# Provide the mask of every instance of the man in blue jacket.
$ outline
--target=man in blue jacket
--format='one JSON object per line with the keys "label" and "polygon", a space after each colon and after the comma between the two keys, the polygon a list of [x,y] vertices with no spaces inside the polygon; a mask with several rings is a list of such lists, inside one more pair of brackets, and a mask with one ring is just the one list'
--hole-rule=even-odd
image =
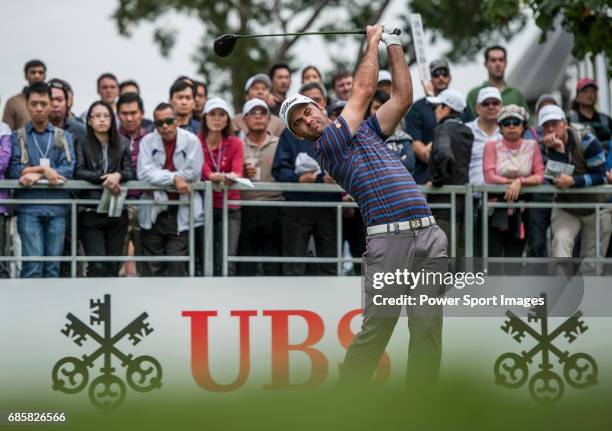
{"label": "man in blue jacket", "polygon": [[[8,173],[8,178],[17,179],[22,186],[27,187],[45,180],[52,186],[59,186],[72,177],[74,166],[74,151],[72,134],[52,125],[48,119],[51,108],[51,91],[48,85],[42,82],[38,82],[31,85],[26,92],[26,103],[32,120],[26,126],[13,132],[11,137],[12,155]],[[23,256],[59,256],[63,252],[68,205],[58,205],[22,204],[17,209],[17,217],[18,231],[21,238]],[[22,262],[21,278],[46,277],[59,277],[59,262],[31,262]],[[68,199],[69,195],[68,190],[26,189],[18,189],[13,196],[17,199]]]}
{"label": "man in blue jacket", "polygon": [[[336,257],[336,208],[298,207],[283,207],[281,214],[281,218],[283,237],[283,256],[296,257],[303,257],[307,255],[310,236],[314,237],[317,257]],[[272,174],[277,182],[316,183],[336,183],[327,173],[320,169],[308,172],[296,171],[296,160],[301,153],[300,159],[307,155],[314,160],[314,141],[297,138],[286,128],[280,137],[272,168]],[[284,198],[289,201],[340,201],[340,193],[300,192],[284,192]],[[306,275],[306,263],[285,263],[283,267],[283,275],[295,276]],[[316,275],[336,275],[336,264],[317,264],[312,270]],[[315,97],[325,108],[326,100],[322,93],[318,98],[315,89],[305,93],[309,97]]]}

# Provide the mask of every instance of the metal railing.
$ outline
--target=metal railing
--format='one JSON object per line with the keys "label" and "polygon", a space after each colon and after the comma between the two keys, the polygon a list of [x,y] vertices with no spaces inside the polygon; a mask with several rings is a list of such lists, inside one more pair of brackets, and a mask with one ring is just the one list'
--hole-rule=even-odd
{"label": "metal railing", "polygon": [[[29,261],[42,262],[71,262],[70,274],[73,278],[77,276],[77,262],[88,262],[92,261],[107,262],[123,262],[127,261],[142,262],[188,262],[188,276],[195,276],[195,227],[192,194],[201,192],[211,197],[204,200],[204,232],[201,238],[205,254],[204,265],[205,274],[212,275],[212,185],[208,182],[199,182],[192,185],[191,195],[187,203],[176,200],[156,201],[152,199],[126,199],[125,205],[185,205],[189,205],[188,256],[77,256],[77,218],[79,205],[98,205],[99,199],[68,198],[62,199],[51,198],[47,199],[5,198],[0,198],[0,205],[70,205],[70,256],[0,256],[0,262],[25,262]],[[92,184],[86,181],[71,180],[60,186],[36,185],[28,187],[21,186],[17,180],[0,180],[0,189],[42,189],[72,191],[102,190],[101,186]],[[154,191],[163,189],[141,181],[130,181],[121,185],[130,190]]]}
{"label": "metal railing", "polygon": [[[533,202],[520,200],[515,202],[509,203],[505,201],[490,202],[489,197],[491,193],[498,194],[503,194],[506,190],[506,186],[500,185],[485,185],[481,186],[473,186],[473,191],[482,193],[482,257],[488,258],[488,212],[489,208],[535,208],[552,209],[556,208],[567,209],[575,208],[580,209],[594,209],[595,217],[595,259],[601,259],[601,210],[607,208],[612,208],[612,202],[605,203],[593,202]],[[612,185],[601,186],[582,188],[571,188],[562,190],[550,185],[543,186],[529,186],[521,188],[521,194],[608,194],[612,199]],[[603,250],[604,255],[607,250]]]}
{"label": "metal railing", "polygon": [[[336,263],[336,275],[342,275],[344,262],[360,263],[361,259],[357,257],[343,257],[343,219],[342,212],[344,208],[359,208],[355,202],[288,201],[240,200],[229,200],[227,190],[260,191],[304,192],[327,193],[334,192],[339,193],[344,191],[340,186],[333,184],[309,184],[269,182],[271,183],[255,183],[255,189],[243,185],[237,184],[231,187],[222,187],[223,195],[223,220],[222,233],[223,237],[222,256],[222,272],[224,276],[228,276],[228,263],[233,262],[258,262],[305,263]],[[228,256],[228,205],[234,205],[254,207],[299,207],[336,208],[336,257],[329,257],[243,256]],[[451,237],[451,256],[456,256],[456,217],[457,195],[466,196],[466,186],[448,186],[440,188],[422,186],[421,191],[427,194],[450,195],[450,203],[433,203],[428,206],[434,209],[450,209]],[[472,212],[472,199],[465,199],[467,205]],[[466,223],[466,236],[468,227]],[[468,229],[472,229],[471,223]]]}
{"label": "metal railing", "polygon": [[[336,263],[336,274],[342,275],[344,262],[360,262],[359,257],[343,257],[342,225],[343,221],[342,212],[343,208],[358,208],[355,202],[303,201],[292,201],[232,200],[228,199],[228,190],[330,193],[343,191],[339,186],[331,184],[255,183],[255,189],[237,184],[231,187],[214,185],[207,181],[192,184],[192,193],[203,193],[204,223],[202,238],[195,238],[195,216],[192,205],[192,195],[187,202],[171,200],[161,202],[148,199],[126,199],[126,205],[189,205],[188,256],[77,256],[77,205],[97,205],[99,201],[95,199],[68,198],[64,199],[0,199],[0,205],[51,204],[70,205],[70,233],[71,243],[69,256],[48,257],[0,256],[0,261],[10,262],[23,261],[40,261],[71,262],[71,277],[77,277],[77,263],[91,261],[110,262],[124,261],[188,262],[188,276],[195,277],[195,240],[202,241],[203,257],[203,276],[213,276],[214,233],[213,224],[213,191],[220,191],[223,197],[222,218],[222,275],[227,276],[230,262]],[[258,207],[315,207],[336,209],[336,257],[237,256],[228,255],[228,205]],[[482,257],[488,257],[488,208],[593,208],[595,212],[595,233],[596,249],[595,258],[600,258],[602,252],[600,248],[601,226],[601,209],[612,208],[612,203],[587,203],[527,202],[519,201],[511,203],[503,201],[489,202],[490,193],[505,193],[506,186],[478,185],[468,184],[464,186],[448,186],[437,188],[423,185],[420,190],[427,195],[449,195],[449,203],[430,203],[431,209],[448,209],[450,213],[450,256],[457,256],[457,199],[464,199],[464,214],[469,215],[474,213],[475,193],[482,193]],[[522,187],[521,194],[583,194],[604,193],[612,196],[612,185],[577,189],[560,190],[553,186]],[[82,190],[101,190],[100,186],[84,181],[69,181],[61,186],[35,185],[29,188],[49,188],[75,191]],[[464,252],[465,257],[472,257],[474,252],[474,219],[470,216],[464,216],[465,247]],[[154,191],[162,189],[140,181],[131,181],[121,185],[129,189]],[[0,189],[18,189],[23,188],[16,180],[0,180]]]}

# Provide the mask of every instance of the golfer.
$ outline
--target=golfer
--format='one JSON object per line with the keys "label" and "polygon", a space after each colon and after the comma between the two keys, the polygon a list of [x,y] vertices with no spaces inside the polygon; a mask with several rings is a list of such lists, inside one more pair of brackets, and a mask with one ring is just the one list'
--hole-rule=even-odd
{"label": "golfer", "polygon": [[[398,36],[383,33],[383,26],[368,26],[366,51],[355,73],[351,96],[339,117],[333,122],[327,118],[326,111],[312,100],[299,94],[287,98],[281,106],[280,115],[287,127],[294,135],[315,142],[315,156],[321,165],[357,202],[367,228],[367,249],[363,257],[364,273],[364,317],[361,329],[348,349],[340,374],[340,384],[367,384],[371,379],[397,322],[402,307],[388,308],[382,314],[372,299],[379,293],[372,284],[374,273],[391,272],[409,267],[411,271],[415,260],[447,256],[447,237],[436,224],[426,200],[410,174],[384,143],[386,136],[391,135],[412,104],[413,96],[411,77]],[[441,313],[429,311],[420,313],[407,307],[410,336],[407,382],[434,382],[438,376],[441,354]],[[371,116],[364,120],[367,109],[376,89],[379,71],[378,48],[380,40],[386,45],[392,74],[392,97]]]}

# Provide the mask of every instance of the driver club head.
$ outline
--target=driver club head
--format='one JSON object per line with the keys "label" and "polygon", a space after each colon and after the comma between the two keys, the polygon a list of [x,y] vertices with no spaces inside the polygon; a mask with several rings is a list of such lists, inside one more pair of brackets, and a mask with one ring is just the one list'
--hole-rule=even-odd
{"label": "driver club head", "polygon": [[238,38],[236,35],[230,34],[226,34],[215,38],[213,48],[215,53],[220,57],[226,57],[230,55],[233,50],[235,45]]}

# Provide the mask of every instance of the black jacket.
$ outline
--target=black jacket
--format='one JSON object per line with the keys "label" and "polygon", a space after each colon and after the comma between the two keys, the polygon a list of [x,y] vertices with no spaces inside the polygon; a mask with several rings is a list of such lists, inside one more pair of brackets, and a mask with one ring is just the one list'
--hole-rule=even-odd
{"label": "black jacket", "polygon": [[[74,178],[78,180],[85,180],[95,184],[102,184],[100,177],[107,173],[112,173],[119,172],[121,176],[120,182],[124,182],[136,179],[132,170],[129,139],[121,136],[119,144],[119,150],[116,155],[109,154],[108,167],[107,172],[103,172],[103,157],[102,153],[95,150],[89,139],[82,140],[82,145],[77,146],[76,153],[77,157]],[[102,192],[98,190],[88,190],[80,194],[81,198],[88,199],[98,199]]]}
{"label": "black jacket", "polygon": [[[446,185],[463,185],[469,182],[469,166],[473,141],[473,132],[456,116],[448,116],[441,121],[435,129],[429,164],[431,175],[432,185],[437,188]],[[450,197],[446,195],[430,195],[429,202],[450,202]],[[463,196],[458,196],[457,203],[458,215],[462,214],[463,206]]]}

